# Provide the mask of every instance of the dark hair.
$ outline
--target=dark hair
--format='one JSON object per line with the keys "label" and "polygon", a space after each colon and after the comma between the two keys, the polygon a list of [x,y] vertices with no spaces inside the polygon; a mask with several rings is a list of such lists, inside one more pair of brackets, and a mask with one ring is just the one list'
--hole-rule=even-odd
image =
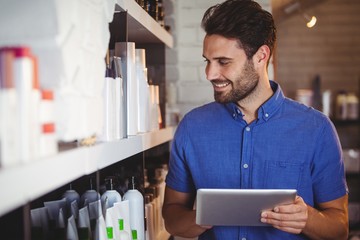
{"label": "dark hair", "polygon": [[243,48],[249,60],[263,44],[269,47],[272,55],[276,39],[276,29],[272,15],[268,12],[262,9],[260,5],[252,0],[228,0],[222,3],[212,6],[206,11],[203,17],[201,26],[205,31],[207,35],[217,34],[229,38],[233,38],[238,39],[239,47]]}

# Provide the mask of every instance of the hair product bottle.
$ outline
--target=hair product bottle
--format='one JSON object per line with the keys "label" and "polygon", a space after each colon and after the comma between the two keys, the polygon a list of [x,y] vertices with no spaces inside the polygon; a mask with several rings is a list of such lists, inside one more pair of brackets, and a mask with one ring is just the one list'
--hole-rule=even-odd
{"label": "hair product bottle", "polygon": [[94,202],[100,199],[100,195],[97,191],[93,189],[93,184],[92,179],[91,177],[89,181],[90,185],[90,189],[86,190],[82,195],[80,200],[81,204],[82,207],[87,206],[88,206],[89,203]]}
{"label": "hair product bottle", "polygon": [[144,209],[144,200],[143,196],[136,188],[135,177],[133,176],[132,175],[131,180],[129,183],[129,187],[128,191],[124,194],[124,200],[129,200],[130,212],[130,225],[134,240],[134,235],[136,235],[138,240],[144,240],[145,238],[145,230],[144,224],[145,226]]}
{"label": "hair product bottle", "polygon": [[[66,199],[66,211],[67,217],[71,217],[69,216],[74,215],[74,219],[77,219],[78,217],[78,208],[80,201],[80,196],[77,191],[76,191],[72,189],[72,185],[70,182],[69,187],[69,189],[64,192],[63,197],[64,198]],[[72,202],[76,201],[75,202],[75,203]]]}
{"label": "hair product bottle", "polygon": [[[114,189],[113,180],[112,178],[108,178],[107,180],[108,182],[107,186],[107,190],[102,194],[101,199],[102,206],[104,213],[106,213],[106,209],[114,206],[114,203],[123,201],[122,200],[121,195],[115,190]],[[105,215],[107,215],[106,214],[102,214]]]}

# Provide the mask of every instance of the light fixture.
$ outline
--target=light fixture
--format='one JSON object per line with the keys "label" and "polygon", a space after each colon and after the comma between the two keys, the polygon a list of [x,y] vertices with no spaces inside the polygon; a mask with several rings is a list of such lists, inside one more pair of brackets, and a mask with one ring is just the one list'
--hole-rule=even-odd
{"label": "light fixture", "polygon": [[291,14],[296,11],[298,11],[306,21],[306,25],[309,29],[310,28],[314,27],[317,21],[317,19],[315,16],[311,16],[311,17],[302,10],[301,5],[299,1],[295,1],[284,8],[284,12],[287,14]]}
{"label": "light fixture", "polygon": [[303,15],[304,17],[307,21],[306,25],[309,29],[310,28],[314,27],[317,21],[317,18],[314,16],[313,15],[310,19],[310,16],[304,13]]}

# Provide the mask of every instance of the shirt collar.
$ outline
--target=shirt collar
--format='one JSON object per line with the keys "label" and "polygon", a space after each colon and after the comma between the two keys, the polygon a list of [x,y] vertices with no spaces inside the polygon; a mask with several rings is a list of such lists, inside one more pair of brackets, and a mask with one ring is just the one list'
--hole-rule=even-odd
{"label": "shirt collar", "polygon": [[272,117],[273,116],[274,116],[277,110],[280,106],[285,98],[285,97],[281,88],[280,85],[273,81],[269,81],[272,89],[274,93],[271,97],[272,98],[268,99],[262,106],[261,105],[258,111],[258,119],[262,118],[266,121]]}
{"label": "shirt collar", "polygon": [[[285,98],[285,97],[281,88],[280,85],[275,82],[270,80],[270,84],[272,89],[274,93],[263,105],[261,105],[258,111],[258,119],[262,119],[261,118],[265,121],[269,120],[274,115],[276,111],[280,106]],[[241,111],[235,103],[226,103],[225,106],[234,119],[242,118],[243,115]]]}

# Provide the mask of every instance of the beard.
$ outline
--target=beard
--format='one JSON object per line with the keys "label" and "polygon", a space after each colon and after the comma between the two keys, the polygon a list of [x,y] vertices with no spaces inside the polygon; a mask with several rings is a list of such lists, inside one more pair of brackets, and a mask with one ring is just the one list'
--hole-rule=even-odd
{"label": "beard", "polygon": [[247,60],[239,77],[238,77],[232,81],[228,80],[233,87],[229,92],[214,91],[214,95],[215,101],[221,103],[238,102],[246,98],[256,91],[259,81],[259,76],[255,71],[253,62],[251,60]]}

